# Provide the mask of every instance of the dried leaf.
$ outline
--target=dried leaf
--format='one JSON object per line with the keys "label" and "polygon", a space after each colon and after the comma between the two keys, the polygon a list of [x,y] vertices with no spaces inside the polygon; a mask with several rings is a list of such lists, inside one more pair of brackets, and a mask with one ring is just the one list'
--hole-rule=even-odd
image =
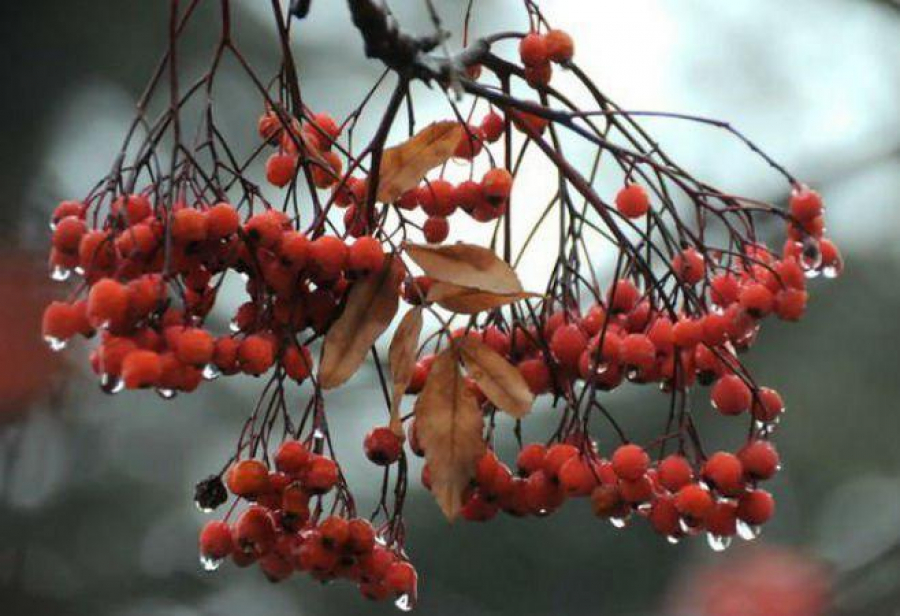
{"label": "dried leaf", "polygon": [[405,314],[398,327],[390,344],[389,357],[389,364],[392,377],[391,428],[397,436],[403,437],[403,432],[400,416],[400,402],[412,378],[416,363],[417,347],[423,324],[422,307],[417,306]]}
{"label": "dried leaf", "polygon": [[513,417],[520,419],[529,413],[534,401],[534,396],[520,371],[512,365],[501,355],[485,344],[472,338],[464,337],[459,343],[459,350],[468,374],[478,385],[490,402]]}
{"label": "dried leaf", "polygon": [[402,193],[417,186],[429,171],[445,163],[452,155],[464,134],[464,129],[460,123],[453,121],[444,121],[431,124],[400,145],[385,150],[382,156],[378,185],[377,200],[384,203],[390,203],[397,200]]}
{"label": "dried leaf", "polygon": [[523,288],[516,273],[510,265],[496,256],[492,250],[479,246],[461,243],[449,245],[423,245],[407,243],[403,245],[407,255],[424,270],[425,274],[434,280],[497,294],[513,294],[522,292]]}
{"label": "dried leaf", "polygon": [[428,301],[433,302],[450,311],[463,314],[474,314],[506,305],[523,299],[541,297],[537,294],[526,292],[500,294],[457,285],[445,282],[434,282],[431,287],[427,297]]}
{"label": "dried leaf", "polygon": [[356,372],[374,343],[387,328],[397,312],[399,300],[399,290],[393,272],[393,258],[385,259],[385,265],[381,271],[371,273],[367,277],[356,282],[351,289],[343,312],[330,328],[324,340],[319,370],[319,383],[324,390],[332,389],[344,383]]}
{"label": "dried leaf", "polygon": [[459,364],[457,351],[451,347],[438,355],[415,405],[416,429],[425,454],[431,477],[432,492],[448,520],[453,521],[462,507],[462,496],[474,475],[476,464],[486,449],[483,439],[483,415],[474,395],[467,387]]}

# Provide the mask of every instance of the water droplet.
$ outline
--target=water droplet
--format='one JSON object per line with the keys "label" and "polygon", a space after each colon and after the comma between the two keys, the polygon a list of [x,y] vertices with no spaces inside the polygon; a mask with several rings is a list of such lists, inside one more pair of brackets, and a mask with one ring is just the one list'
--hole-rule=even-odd
{"label": "water droplet", "polygon": [[202,375],[205,380],[210,381],[217,379],[221,376],[221,372],[215,364],[210,363],[203,367]]}
{"label": "water droplet", "polygon": [[175,390],[171,389],[162,388],[158,388],[156,391],[159,396],[166,400],[170,400],[174,398],[176,394]]}
{"label": "water droplet", "polygon": [[312,435],[312,438],[314,442],[314,445],[318,445],[322,443],[325,439],[325,435],[324,431],[320,428],[316,427]]}
{"label": "water droplet", "polygon": [[50,277],[52,280],[60,282],[68,280],[71,274],[71,269],[67,268],[57,265],[55,265],[51,270]]}
{"label": "water droplet", "polygon": [[414,593],[407,593],[399,596],[395,602],[395,606],[400,610],[404,612],[409,612],[413,610],[416,606],[416,599]]}
{"label": "water droplet", "polygon": [[823,276],[828,279],[833,279],[838,277],[841,272],[841,268],[837,267],[833,265],[829,265],[822,268],[821,271]]}
{"label": "water droplet", "polygon": [[49,227],[51,231],[55,231],[56,230],[58,225],[56,220],[52,218],[49,222]]}
{"label": "water droplet", "polygon": [[716,535],[712,533],[707,533],[707,541],[710,547],[713,551],[720,552],[724,551],[731,545],[732,539],[731,537],[727,536]]}
{"label": "water droplet", "polygon": [[680,543],[681,538],[679,536],[673,535],[667,535],[666,538],[667,542],[672,545],[676,545]]}
{"label": "water droplet", "polygon": [[100,380],[100,384],[101,390],[105,393],[112,395],[119,393],[124,389],[124,381],[119,376],[107,374],[102,374]]}
{"label": "water droplet", "polygon": [[84,268],[79,265],[74,268],[74,272],[79,276],[83,276],[85,272]]}
{"label": "water droplet", "polygon": [[238,333],[242,330],[236,319],[232,319],[229,323],[229,331],[233,333]]}
{"label": "water droplet", "polygon": [[199,558],[202,568],[206,571],[210,572],[215,571],[219,568],[223,561],[223,559],[219,558],[215,558],[205,555],[201,554]]}
{"label": "water droplet", "polygon": [[66,340],[61,339],[50,336],[45,336],[44,339],[47,344],[52,351],[57,352],[61,351],[66,348],[67,344]]}
{"label": "water droplet", "polygon": [[737,520],[737,532],[740,537],[746,541],[751,541],[757,539],[760,535],[762,527],[748,524],[742,520]]}
{"label": "water droplet", "polygon": [[617,529],[623,529],[627,524],[627,519],[618,517],[610,517],[609,520],[613,527]]}

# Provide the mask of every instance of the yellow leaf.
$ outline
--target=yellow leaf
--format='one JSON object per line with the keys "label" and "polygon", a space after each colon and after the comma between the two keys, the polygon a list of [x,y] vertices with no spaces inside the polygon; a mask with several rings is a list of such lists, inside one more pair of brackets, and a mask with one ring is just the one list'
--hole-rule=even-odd
{"label": "yellow leaf", "polygon": [[529,413],[534,401],[534,396],[520,371],[512,365],[501,355],[480,341],[464,336],[459,344],[459,350],[468,374],[478,385],[490,402],[513,417],[520,419]]}
{"label": "yellow leaf", "polygon": [[399,300],[399,291],[393,257],[385,260],[385,265],[381,271],[374,272],[353,284],[342,314],[330,327],[323,344],[318,379],[322,389],[332,389],[346,382],[358,369],[363,362],[369,350],[389,325],[397,311]]}
{"label": "yellow leaf", "polygon": [[417,186],[429,171],[445,163],[452,155],[464,134],[464,129],[458,121],[443,121],[431,124],[400,145],[385,150],[382,156],[377,195],[377,200],[384,203],[390,203],[396,201],[402,193]]}
{"label": "yellow leaf", "polygon": [[422,307],[418,306],[406,313],[398,326],[390,345],[389,356],[389,364],[392,377],[391,428],[398,437],[404,437],[400,416],[400,402],[412,378],[416,363],[416,357],[419,339],[423,324]]}
{"label": "yellow leaf", "polygon": [[431,368],[428,378],[415,406],[416,430],[425,453],[432,484],[432,492],[448,520],[454,521],[462,506],[462,496],[474,475],[477,463],[485,450],[483,435],[483,415],[474,395],[467,387],[460,367],[458,353],[453,347],[440,353]]}
{"label": "yellow leaf", "polygon": [[492,250],[479,246],[461,243],[449,245],[424,245],[405,243],[404,248],[408,256],[423,269],[426,275],[436,281],[451,283],[455,285],[498,294],[508,294],[521,293],[523,288],[516,273],[511,266],[496,256]]}
{"label": "yellow leaf", "polygon": [[444,282],[436,282],[431,285],[427,298],[428,302],[433,302],[450,311],[462,314],[474,314],[506,305],[523,299],[541,297],[537,294],[524,292],[502,294],[485,291]]}

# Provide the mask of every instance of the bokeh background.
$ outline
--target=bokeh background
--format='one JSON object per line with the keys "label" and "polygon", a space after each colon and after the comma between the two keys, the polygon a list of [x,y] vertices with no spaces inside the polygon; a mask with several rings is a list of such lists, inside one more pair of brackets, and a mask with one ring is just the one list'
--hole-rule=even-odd
{"label": "bokeh background", "polygon": [[[801,326],[768,325],[748,361],[760,380],[782,391],[789,409],[777,440],[786,468],[771,487],[778,496],[779,514],[760,541],[714,554],[701,539],[671,547],[644,528],[622,533],[594,519],[584,504],[572,504],[547,520],[497,519],[487,527],[471,523],[448,527],[428,494],[417,485],[409,497],[410,551],[422,573],[420,611],[425,614],[788,616],[900,614],[900,242],[900,5],[886,0],[546,0],[540,4],[553,23],[575,35],[579,63],[625,108],[679,111],[728,119],[825,194],[829,205],[829,233],[845,252],[846,275],[831,283],[816,282],[808,317]],[[168,404],[150,394],[103,395],[84,368],[85,347],[52,356],[39,341],[40,310],[46,299],[64,292],[46,278],[47,216],[60,199],[81,197],[108,168],[165,39],[167,2],[2,2],[0,20],[5,60],[2,64],[0,203],[0,613],[107,616],[336,615],[393,613],[392,606],[367,603],[347,584],[325,588],[305,578],[271,586],[258,571],[224,567],[214,575],[202,572],[196,560],[196,532],[205,519],[192,505],[192,484],[219,468],[260,385],[255,379],[224,379]],[[295,41],[304,88],[316,105],[342,117],[378,74],[379,65],[365,60],[343,2],[318,0]],[[785,188],[747,154],[710,129],[675,130],[654,123],[666,148],[702,178],[776,202],[785,198]],[[376,479],[358,451],[362,436],[384,411],[371,405],[373,373],[363,373],[329,403],[354,488],[371,498]],[[234,0],[240,44],[252,61],[264,64],[276,58],[266,2]],[[524,29],[518,0],[476,0],[476,31]],[[261,102],[235,80],[223,114],[249,140]],[[206,61],[216,26],[212,8],[200,10],[212,31],[185,39],[185,57]],[[398,0],[392,3],[409,29],[429,28],[421,1]],[[635,391],[618,397],[617,408],[636,422],[654,394]],[[464,1],[438,2],[451,28],[460,23]]]}

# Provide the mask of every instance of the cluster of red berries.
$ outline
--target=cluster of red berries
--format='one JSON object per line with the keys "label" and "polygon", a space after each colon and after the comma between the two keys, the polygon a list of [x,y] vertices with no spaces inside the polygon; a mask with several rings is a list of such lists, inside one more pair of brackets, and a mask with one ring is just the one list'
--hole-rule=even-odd
{"label": "cluster of red berries", "polygon": [[[233,495],[251,503],[231,524],[225,521],[209,521],[202,530],[199,539],[201,561],[208,570],[216,569],[228,556],[240,568],[256,563],[271,582],[280,582],[296,571],[305,572],[322,583],[341,578],[355,582],[364,596],[374,600],[382,600],[393,597],[406,602],[415,602],[418,574],[400,550],[386,545],[368,520],[334,515],[321,519],[321,507],[309,505],[336,487],[339,481],[339,471],[335,461],[311,451],[301,441],[289,440],[282,444],[274,458],[275,469],[270,471],[264,462],[254,459],[241,460],[231,467],[226,476],[226,485]],[[221,504],[206,501],[203,505]]]}
{"label": "cluster of red berries", "polygon": [[[751,539],[758,532],[757,527],[768,521],[774,512],[774,500],[768,492],[757,488],[758,483],[772,478],[779,469],[779,457],[773,445],[765,440],[753,440],[737,453],[716,452],[695,469],[685,456],[672,454],[653,464],[647,451],[634,444],[625,444],[616,449],[609,460],[600,456],[593,442],[580,433],[548,447],[538,442],[525,445],[517,456],[515,473],[490,450],[479,460],[472,486],[465,498],[461,516],[472,521],[487,521],[502,510],[513,516],[545,516],[560,508],[568,498],[589,497],[595,514],[621,527],[634,515],[646,518],[655,531],[673,540],[705,530],[722,548],[735,533]],[[430,479],[427,465],[423,471],[423,481],[427,486]]]}
{"label": "cluster of red berries", "polygon": [[[153,206],[148,196],[132,195],[115,201],[105,222],[93,229],[88,226],[88,208],[77,202],[63,202],[54,213],[52,264],[58,270],[75,270],[84,276],[72,301],[50,303],[44,314],[43,334],[57,350],[76,335],[89,337],[100,330],[100,344],[91,357],[91,365],[108,389],[155,387],[162,392],[193,391],[204,378],[240,373],[260,376],[278,363],[288,376],[301,383],[312,372],[311,352],[296,339],[305,328],[324,333],[353,278],[380,269],[386,260],[381,243],[369,235],[357,238],[349,245],[339,237],[325,235],[312,239],[294,228],[291,219],[281,211],[267,210],[244,219],[230,204]],[[214,304],[224,274],[231,269],[245,275],[249,300],[238,308],[229,334],[217,336],[202,325]]]}
{"label": "cluster of red berries", "polygon": [[569,34],[561,30],[550,30],[543,34],[536,32],[529,33],[520,40],[519,49],[520,59],[525,68],[525,79],[532,87],[545,86],[549,83],[552,77],[552,63],[565,64],[571,61],[574,55],[574,42]]}

